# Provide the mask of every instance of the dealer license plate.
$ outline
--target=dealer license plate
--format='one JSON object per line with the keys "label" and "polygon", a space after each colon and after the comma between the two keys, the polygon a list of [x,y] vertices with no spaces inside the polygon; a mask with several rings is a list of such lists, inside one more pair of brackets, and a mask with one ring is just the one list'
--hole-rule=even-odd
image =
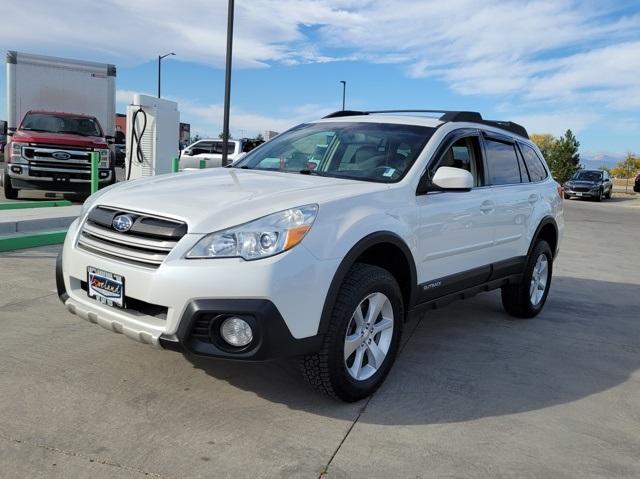
{"label": "dealer license plate", "polygon": [[583,194],[580,192],[576,192],[576,196],[581,197]]}
{"label": "dealer license plate", "polygon": [[124,308],[124,300],[125,296],[124,292],[125,284],[125,280],[123,276],[108,272],[92,267],[87,267],[87,293],[89,297],[95,299],[104,304],[121,308]]}

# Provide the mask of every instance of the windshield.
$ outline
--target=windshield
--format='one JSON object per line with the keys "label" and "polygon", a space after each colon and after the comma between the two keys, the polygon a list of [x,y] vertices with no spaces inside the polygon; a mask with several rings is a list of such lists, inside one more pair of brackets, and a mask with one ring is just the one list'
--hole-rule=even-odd
{"label": "windshield", "polygon": [[102,136],[102,131],[98,123],[94,118],[86,117],[64,115],[60,115],[45,113],[27,113],[20,128],[21,130],[36,131],[54,133],[67,133],[85,136]]}
{"label": "windshield", "polygon": [[323,122],[301,125],[280,135],[251,152],[232,167],[317,175],[389,183],[399,181],[411,167],[435,130],[429,127],[379,123]]}
{"label": "windshield", "polygon": [[602,172],[596,171],[579,171],[574,175],[573,180],[584,181],[598,181],[602,179]]}

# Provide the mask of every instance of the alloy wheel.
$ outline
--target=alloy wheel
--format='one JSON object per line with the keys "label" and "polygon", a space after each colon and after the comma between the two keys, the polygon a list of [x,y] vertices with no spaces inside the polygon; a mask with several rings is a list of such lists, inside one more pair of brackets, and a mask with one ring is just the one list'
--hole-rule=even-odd
{"label": "alloy wheel", "polygon": [[546,254],[540,254],[533,269],[530,287],[530,299],[533,306],[537,306],[542,299],[546,290],[549,275],[548,260]]}
{"label": "alloy wheel", "polygon": [[389,350],[393,336],[394,320],[393,307],[388,297],[382,293],[376,292],[369,295],[360,302],[354,312],[347,327],[344,345],[344,361],[345,367],[351,377],[358,381],[364,381],[374,375],[383,364]]}

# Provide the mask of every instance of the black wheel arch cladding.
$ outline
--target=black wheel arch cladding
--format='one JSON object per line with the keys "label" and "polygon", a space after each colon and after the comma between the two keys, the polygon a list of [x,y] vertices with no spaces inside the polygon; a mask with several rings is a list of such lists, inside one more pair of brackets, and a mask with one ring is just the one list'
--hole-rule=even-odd
{"label": "black wheel arch cladding", "polygon": [[[318,334],[322,334],[327,331],[334,303],[342,283],[353,265],[365,255],[367,251],[373,248],[387,246],[400,251],[405,262],[408,276],[405,281],[395,277],[400,285],[403,295],[405,310],[409,310],[416,304],[417,290],[417,276],[415,260],[408,246],[400,236],[390,231],[380,231],[366,236],[356,243],[345,256],[336,271],[333,278],[326,296],[318,329]],[[390,270],[391,275],[397,276]],[[377,262],[372,264],[380,266]]]}

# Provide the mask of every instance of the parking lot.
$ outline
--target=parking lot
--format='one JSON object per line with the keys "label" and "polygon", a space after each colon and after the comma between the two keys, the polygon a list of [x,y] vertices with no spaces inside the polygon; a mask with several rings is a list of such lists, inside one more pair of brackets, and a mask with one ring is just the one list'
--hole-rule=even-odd
{"label": "parking lot", "polygon": [[401,354],[387,381],[371,399],[347,405],[317,395],[302,380],[293,362],[256,364],[188,361],[178,353],[156,350],[99,328],[67,313],[55,294],[54,263],[58,246],[0,254],[0,478],[249,477],[410,478],[423,477],[581,477],[640,477],[640,258],[637,247],[640,234],[640,198],[620,197],[600,203],[565,201],[566,230],[547,305],[539,317],[528,321],[510,321],[501,308],[499,292],[484,294],[417,318],[408,324]]}

